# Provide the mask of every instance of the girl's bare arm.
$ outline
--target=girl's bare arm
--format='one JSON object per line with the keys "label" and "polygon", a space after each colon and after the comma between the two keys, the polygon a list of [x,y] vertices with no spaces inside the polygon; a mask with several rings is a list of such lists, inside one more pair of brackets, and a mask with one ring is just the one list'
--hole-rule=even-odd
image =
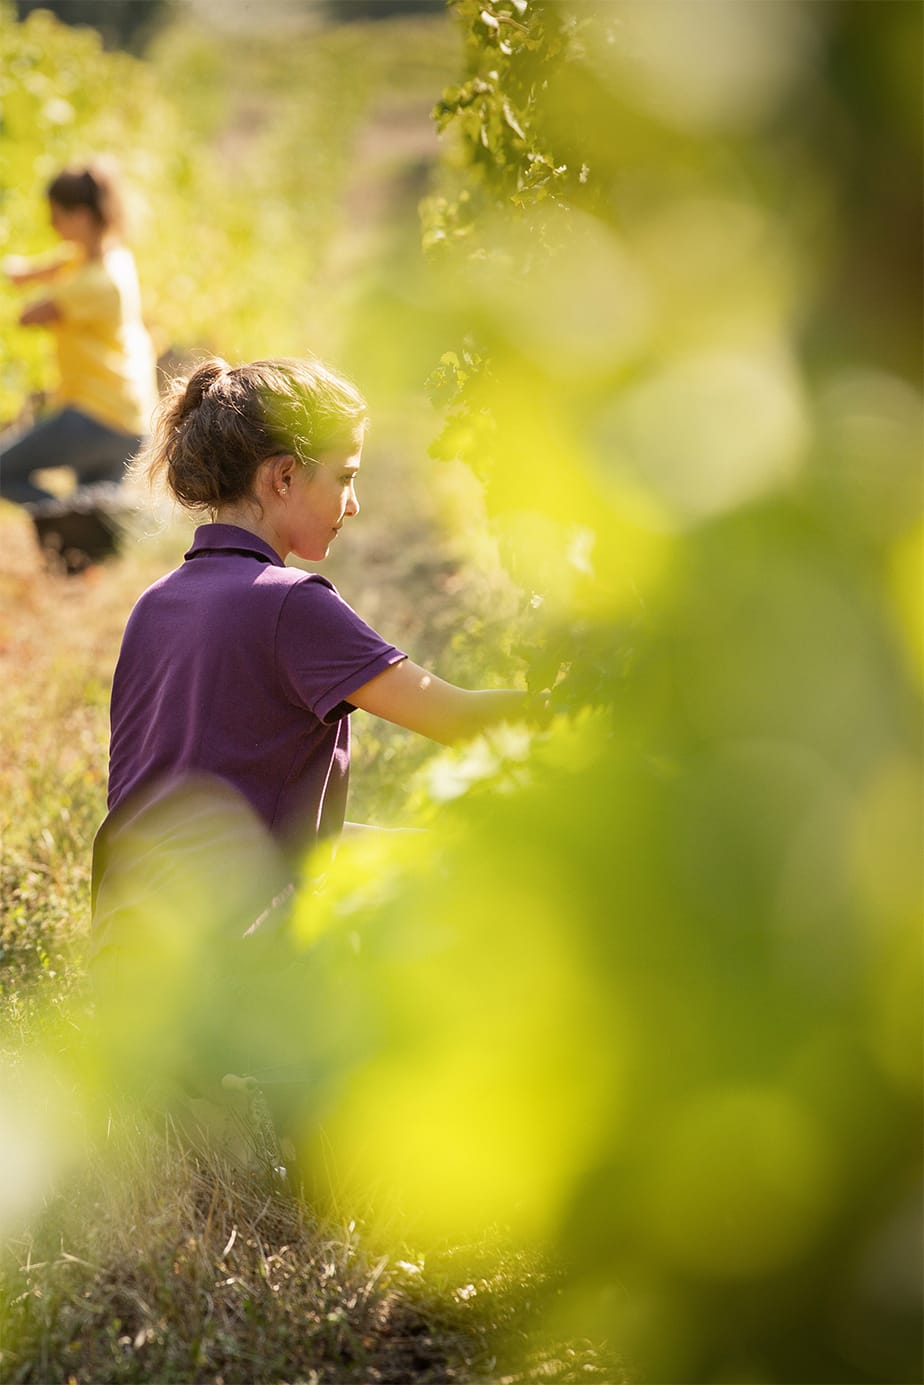
{"label": "girl's bare arm", "polygon": [[4,259],[2,267],[5,277],[16,287],[52,281],[60,272],[65,262],[61,259],[34,261],[25,256],[11,255]]}
{"label": "girl's bare arm", "polygon": [[524,719],[530,709],[530,698],[528,693],[503,690],[469,691],[453,685],[408,660],[389,668],[352,693],[348,700],[354,706],[441,743],[449,745],[467,739],[500,722]]}

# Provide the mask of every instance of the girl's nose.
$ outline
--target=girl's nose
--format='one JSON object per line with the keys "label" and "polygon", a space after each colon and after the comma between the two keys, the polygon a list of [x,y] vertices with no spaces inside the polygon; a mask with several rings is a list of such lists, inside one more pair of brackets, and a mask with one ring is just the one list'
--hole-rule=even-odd
{"label": "girl's nose", "polygon": [[346,508],[347,515],[356,516],[360,511],[360,505],[355,490],[351,487],[348,498]]}

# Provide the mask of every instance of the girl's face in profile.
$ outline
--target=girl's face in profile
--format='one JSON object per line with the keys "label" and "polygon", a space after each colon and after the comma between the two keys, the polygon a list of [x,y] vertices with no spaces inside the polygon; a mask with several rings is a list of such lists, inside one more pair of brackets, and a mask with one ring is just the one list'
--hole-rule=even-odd
{"label": "girl's face in profile", "polygon": [[291,552],[306,560],[320,561],[327,557],[330,547],[346,519],[358,514],[360,507],[356,492],[356,480],[360,467],[364,433],[360,427],[354,435],[352,442],[344,448],[321,454],[317,460],[319,465],[313,468],[294,463],[284,499],[283,514],[284,533]]}
{"label": "girl's face in profile", "polygon": [[50,218],[53,228],[62,240],[76,242],[80,244],[86,243],[89,233],[95,225],[93,215],[88,207],[64,208],[52,200],[49,204],[50,210]]}

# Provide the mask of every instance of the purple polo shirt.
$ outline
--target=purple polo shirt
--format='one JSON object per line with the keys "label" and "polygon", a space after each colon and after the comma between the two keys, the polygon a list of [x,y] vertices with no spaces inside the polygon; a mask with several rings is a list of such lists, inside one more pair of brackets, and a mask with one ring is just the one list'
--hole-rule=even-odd
{"label": "purple polo shirt", "polygon": [[349,768],[351,693],[406,656],[365,624],[324,576],[286,567],[273,549],[246,529],[209,523],[198,528],[183,565],[155,583],[139,598],[126,627],[113,682],[108,803],[110,815],[129,799],[167,779],[194,772],[215,775],[239,789],[278,839],[303,843],[340,830],[344,818]]}

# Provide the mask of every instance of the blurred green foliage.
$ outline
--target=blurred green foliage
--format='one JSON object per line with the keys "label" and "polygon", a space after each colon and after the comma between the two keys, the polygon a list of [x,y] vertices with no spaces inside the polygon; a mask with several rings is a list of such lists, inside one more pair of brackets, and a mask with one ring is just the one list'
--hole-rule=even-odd
{"label": "blurred green foliage", "polygon": [[[569,1267],[570,1291],[548,1310],[556,1328],[606,1335],[648,1380],[914,1381],[920,1377],[921,1100],[920,888],[921,494],[919,85],[906,43],[920,19],[905,6],[460,4],[469,71],[435,110],[449,144],[444,187],[423,205],[427,268],[407,268],[374,305],[381,325],[399,302],[403,328],[445,348],[430,384],[447,420],[433,452],[473,466],[509,566],[533,600],[523,636],[536,686],[555,680],[561,715],[541,737],[497,736],[429,765],[420,791],[439,830],[422,841],[350,850],[326,896],[303,899],[298,921],[320,975],[308,1046],[328,1057],[303,1124],[313,1166],[426,1244],[486,1225],[552,1247]],[[870,196],[870,146],[889,152]]]}
{"label": "blurred green foliage", "polygon": [[[445,147],[441,184],[423,204],[424,257],[402,223],[316,338],[337,343],[394,416],[416,399],[427,372],[444,420],[432,452],[472,467],[502,553],[524,596],[505,633],[528,654],[531,683],[554,686],[555,720],[538,735],[514,727],[420,766],[416,808],[429,833],[343,845],[323,888],[303,892],[293,926],[298,962],[274,978],[264,1022],[234,1038],[253,1045],[255,1068],[299,1055],[311,1073],[288,1097],[314,1193],[363,1210],[383,1242],[432,1247],[481,1237],[541,1246],[565,1267],[565,1291],[547,1302],[548,1333],[606,1337],[645,1381],[911,1382],[920,1380],[921,1096],[921,524],[919,7],[898,4],[554,3],[549,0],[458,0],[468,68],[436,107]],[[351,40],[334,30],[317,47],[319,106],[284,82],[290,117],[253,136],[250,189],[268,193],[255,231],[224,184],[213,141],[229,117],[207,75],[223,50],[176,30],[162,40],[174,74],[150,167],[167,209],[209,192],[209,224],[186,237],[188,208],[168,215],[162,277],[152,257],[147,278],[195,339],[213,321],[238,351],[272,336],[278,350],[345,297],[309,304],[314,248],[334,235],[346,130],[368,93],[324,83],[324,57]],[[298,148],[329,110],[338,111],[325,181],[330,200],[300,258],[276,213],[311,210]],[[170,124],[190,88],[214,93],[181,139]],[[184,989],[152,975],[156,1024],[171,1031],[170,997]]]}

